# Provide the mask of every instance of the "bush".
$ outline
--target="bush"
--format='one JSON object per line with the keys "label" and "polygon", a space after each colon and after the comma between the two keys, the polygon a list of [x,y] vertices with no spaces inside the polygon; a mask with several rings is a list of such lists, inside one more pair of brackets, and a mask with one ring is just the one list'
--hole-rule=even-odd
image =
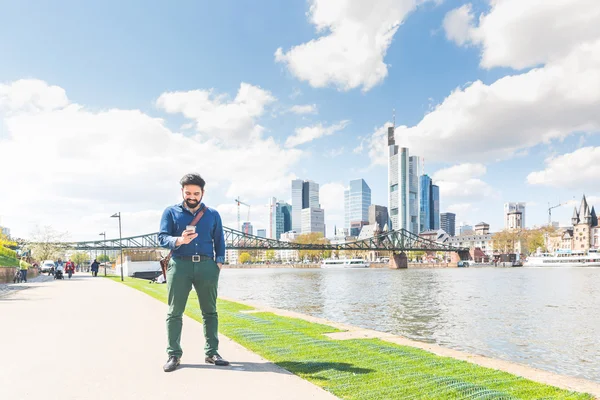
{"label": "bush", "polygon": [[17,255],[16,251],[9,249],[1,245],[0,246],[0,256],[2,256],[10,258],[16,258],[17,256]]}

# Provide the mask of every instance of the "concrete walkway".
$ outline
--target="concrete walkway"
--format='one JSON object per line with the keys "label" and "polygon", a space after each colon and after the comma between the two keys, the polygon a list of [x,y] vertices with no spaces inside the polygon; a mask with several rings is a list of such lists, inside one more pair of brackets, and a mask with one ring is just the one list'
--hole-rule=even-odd
{"label": "concrete walkway", "polygon": [[230,367],[216,367],[204,363],[202,325],[185,316],[182,341],[184,355],[180,369],[171,373],[163,373],[162,366],[166,361],[166,305],[143,293],[101,277],[94,278],[80,274],[75,275],[72,280],[27,283],[27,288],[0,296],[0,337],[2,360],[0,371],[0,399],[54,400],[113,399],[182,399],[186,398],[221,399],[336,399],[333,395],[272,364],[221,335],[220,354],[233,363]]}

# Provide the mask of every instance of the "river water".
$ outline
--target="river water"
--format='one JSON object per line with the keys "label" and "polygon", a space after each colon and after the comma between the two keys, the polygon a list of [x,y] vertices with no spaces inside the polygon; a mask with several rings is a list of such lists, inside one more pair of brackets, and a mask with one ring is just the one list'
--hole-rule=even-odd
{"label": "river water", "polygon": [[220,295],[324,318],[329,320],[400,335],[416,340],[438,344],[442,346],[520,363],[562,374],[584,378],[600,382],[600,268],[482,268],[393,270],[383,269],[328,270],[320,269],[224,269],[221,274],[219,289]]}

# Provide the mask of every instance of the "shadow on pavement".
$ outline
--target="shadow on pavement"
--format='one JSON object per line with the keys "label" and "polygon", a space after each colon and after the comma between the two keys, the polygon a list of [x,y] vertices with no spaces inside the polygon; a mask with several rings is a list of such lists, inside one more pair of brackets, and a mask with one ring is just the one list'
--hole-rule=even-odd
{"label": "shadow on pavement", "polygon": [[230,366],[217,366],[210,364],[202,363],[204,364],[187,364],[181,363],[178,369],[218,369],[231,370],[243,372],[272,372],[286,374],[290,374],[289,372],[275,366],[271,363],[266,362],[266,363],[237,362],[236,362],[231,362]]}

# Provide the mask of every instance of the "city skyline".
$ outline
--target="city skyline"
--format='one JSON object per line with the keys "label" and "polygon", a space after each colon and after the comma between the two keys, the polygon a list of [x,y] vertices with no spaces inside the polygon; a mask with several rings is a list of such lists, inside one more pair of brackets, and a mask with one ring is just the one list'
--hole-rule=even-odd
{"label": "city skyline", "polygon": [[[563,226],[569,224],[574,204],[567,200],[585,193],[592,204],[600,197],[600,190],[589,186],[597,174],[595,166],[600,150],[600,115],[600,94],[591,83],[600,78],[598,32],[592,20],[579,19],[580,8],[553,7],[551,2],[399,2],[350,0],[338,13],[329,13],[327,0],[285,3],[269,0],[262,4],[190,3],[179,9],[160,3],[144,8],[109,1],[78,6],[57,4],[50,20],[47,9],[34,2],[9,2],[4,8],[0,34],[13,38],[0,44],[8,62],[0,63],[0,157],[6,165],[19,165],[19,175],[0,175],[2,224],[16,237],[30,237],[37,227],[51,226],[74,240],[95,240],[98,230],[117,238],[119,229],[107,215],[122,214],[123,235],[130,236],[156,231],[162,210],[181,200],[179,181],[184,174],[198,171],[207,181],[204,203],[220,211],[225,226],[237,227],[236,197],[251,205],[251,221],[255,229],[266,228],[266,199],[272,196],[290,203],[289,181],[306,177],[320,183],[320,207],[325,210],[327,236],[344,223],[344,189],[349,179],[364,178],[372,189],[372,204],[389,205],[387,128],[396,125],[396,145],[427,161],[422,169],[440,187],[440,212],[454,212],[458,221],[473,225],[483,220],[495,227],[503,226],[503,203],[526,202],[526,226],[543,225],[547,220],[549,207],[567,203],[552,210],[552,217]],[[42,195],[23,196],[33,184]],[[554,21],[565,18],[566,23],[556,27]],[[85,22],[94,14],[96,24]],[[587,2],[592,14],[597,6]],[[368,12],[369,18],[354,18]]]}

